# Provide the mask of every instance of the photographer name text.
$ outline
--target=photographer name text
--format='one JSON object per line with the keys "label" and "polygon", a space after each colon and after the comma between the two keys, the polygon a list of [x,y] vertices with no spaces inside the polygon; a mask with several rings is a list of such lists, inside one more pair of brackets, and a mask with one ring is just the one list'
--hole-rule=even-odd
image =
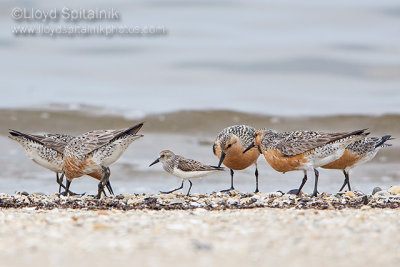
{"label": "photographer name text", "polygon": [[119,21],[121,18],[120,12],[114,8],[104,9],[100,9],[96,8],[92,9],[84,9],[82,8],[78,9],[68,8],[68,7],[48,9],[30,8],[24,8],[16,7],[11,11],[11,16],[15,21],[22,22],[41,22],[43,23],[58,22],[61,20],[67,22],[75,22],[85,21],[89,22],[102,21]]}

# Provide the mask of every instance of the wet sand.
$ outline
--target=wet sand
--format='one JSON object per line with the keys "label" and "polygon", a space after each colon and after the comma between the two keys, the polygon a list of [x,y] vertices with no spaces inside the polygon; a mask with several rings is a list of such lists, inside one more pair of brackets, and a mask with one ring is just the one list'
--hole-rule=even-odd
{"label": "wet sand", "polygon": [[359,210],[352,209],[319,211],[315,210],[277,209],[265,208],[246,210],[207,211],[203,209],[183,211],[167,211],[133,210],[129,211],[109,210],[100,210],[90,211],[65,209],[41,210],[37,211],[30,208],[20,209],[0,209],[0,266],[140,266],[285,266],[396,266],[400,259],[398,248],[400,241],[400,214],[398,209],[372,209],[367,207]]}

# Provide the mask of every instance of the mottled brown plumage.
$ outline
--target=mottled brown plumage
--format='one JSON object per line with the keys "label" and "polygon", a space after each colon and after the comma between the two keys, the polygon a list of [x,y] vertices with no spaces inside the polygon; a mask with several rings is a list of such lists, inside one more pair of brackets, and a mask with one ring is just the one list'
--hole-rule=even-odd
{"label": "mottled brown plumage", "polygon": [[254,143],[250,145],[245,151],[246,153],[255,146],[259,147],[269,165],[277,171],[285,173],[289,171],[302,170],[304,173],[304,177],[298,191],[299,194],[307,179],[307,170],[314,170],[315,174],[315,182],[313,196],[317,195],[318,172],[316,168],[327,164],[341,157],[345,150],[346,146],[355,141],[365,137],[369,133],[365,133],[365,129],[351,132],[333,133],[327,133],[311,131],[277,132],[273,130],[263,129],[255,133],[254,138]]}

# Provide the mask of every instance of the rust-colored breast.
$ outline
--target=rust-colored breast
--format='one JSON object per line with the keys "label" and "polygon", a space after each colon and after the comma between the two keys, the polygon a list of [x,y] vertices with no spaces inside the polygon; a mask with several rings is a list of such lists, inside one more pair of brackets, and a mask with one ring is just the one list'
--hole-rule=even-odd
{"label": "rust-colored breast", "polygon": [[74,178],[80,177],[86,174],[90,168],[90,166],[95,165],[95,164],[91,158],[93,157],[91,156],[88,157],[84,160],[80,160],[78,159],[74,156],[68,156],[70,157],[65,157],[64,162],[64,168],[65,174],[68,180],[72,180]]}
{"label": "rust-colored breast", "polygon": [[282,153],[275,150],[266,150],[268,151],[263,151],[263,154],[265,158],[271,167],[277,171],[281,172],[285,172],[297,170],[305,163],[307,162],[307,160],[305,156],[305,153],[297,155],[290,157],[285,157]]}
{"label": "rust-colored breast", "polygon": [[[260,154],[257,148],[255,147],[244,153],[243,152],[245,148],[238,146],[236,147],[232,147],[228,152],[223,162],[223,166],[224,165],[228,168],[235,170],[242,170],[250,166],[256,162]],[[217,155],[219,159],[221,155],[221,149],[217,148],[216,151],[216,155]]]}
{"label": "rust-colored breast", "polygon": [[350,167],[357,163],[357,162],[363,158],[358,155],[358,154],[347,149],[346,149],[341,158],[326,165],[322,166],[322,168],[329,169],[334,169],[343,170],[348,167]]}
{"label": "rust-colored breast", "polygon": [[98,180],[102,180],[101,179],[103,176],[102,170],[100,169],[97,170],[89,174],[88,175]]}

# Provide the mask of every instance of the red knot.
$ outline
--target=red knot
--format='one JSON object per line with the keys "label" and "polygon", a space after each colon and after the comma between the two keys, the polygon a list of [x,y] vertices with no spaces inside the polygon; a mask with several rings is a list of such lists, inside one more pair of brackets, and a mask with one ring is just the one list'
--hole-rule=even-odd
{"label": "red knot", "polygon": [[234,186],[233,182],[234,170],[242,170],[252,165],[255,165],[256,188],[255,193],[259,192],[258,183],[258,177],[257,160],[260,154],[259,150],[255,148],[249,150],[245,155],[242,151],[254,141],[254,135],[256,131],[254,128],[246,125],[234,125],[236,126],[227,127],[218,134],[213,146],[213,152],[220,160],[218,166],[219,167],[223,164],[230,169],[231,179],[231,187],[225,191],[233,190]]}

